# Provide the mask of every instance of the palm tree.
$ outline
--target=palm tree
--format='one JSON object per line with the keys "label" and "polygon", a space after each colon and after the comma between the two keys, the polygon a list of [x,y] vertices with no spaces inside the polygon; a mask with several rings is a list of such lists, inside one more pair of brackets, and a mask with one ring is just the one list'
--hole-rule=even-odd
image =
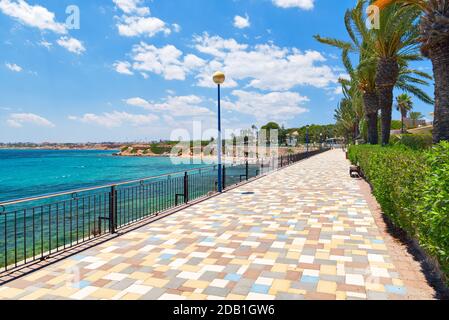
{"label": "palm tree", "polygon": [[412,97],[405,93],[402,94],[396,97],[396,102],[397,102],[396,106],[398,111],[400,111],[401,115],[402,128],[401,131],[403,134],[405,133],[404,120],[407,116],[408,112],[412,110],[413,106]]}
{"label": "palm tree", "polygon": [[399,2],[412,5],[419,10],[422,14],[420,21],[419,29],[421,44],[421,50],[422,54],[430,59],[433,65],[433,69],[435,81],[435,103],[434,122],[433,139],[435,143],[445,140],[449,140],[449,71],[448,67],[449,61],[449,0],[379,0],[374,3],[384,11],[390,4],[399,3]]}
{"label": "palm tree", "polygon": [[424,115],[420,112],[410,112],[410,118],[412,121],[413,127],[415,127],[417,126],[417,122],[420,120],[424,119]]}
{"label": "palm tree", "polygon": [[[342,49],[343,53],[343,63],[353,82],[357,84],[362,96],[366,121],[368,125],[368,142],[376,145],[378,141],[378,111],[381,106],[383,123],[382,127],[383,135],[382,142],[389,141],[393,98],[392,96],[394,87],[410,93],[426,103],[433,103],[432,99],[415,84],[424,85],[428,84],[425,79],[433,79],[429,74],[408,68],[408,61],[419,60],[420,56],[409,52],[411,44],[399,44],[394,41],[388,42],[389,37],[381,37],[374,31],[367,28],[364,17],[364,8],[367,0],[359,0],[355,8],[346,12],[345,17],[345,26],[351,42],[328,38],[323,38],[318,35],[314,38],[323,43]],[[385,107],[385,99],[379,99],[379,92],[383,93],[385,98],[388,94],[382,85],[379,85],[379,69],[381,49],[376,50],[377,46],[382,46],[394,44],[396,50],[394,54],[397,70],[395,72],[389,107]],[[348,56],[349,52],[359,53],[359,66],[354,70]],[[402,17],[404,23],[407,24],[410,20]],[[397,16],[390,16],[392,22]],[[409,38],[416,39],[414,35]],[[383,21],[384,25],[389,21]],[[387,32],[384,27],[383,32]],[[394,32],[394,29],[388,31]]]}
{"label": "palm tree", "polygon": [[364,117],[365,116],[364,111],[364,107],[361,93],[354,84],[353,82],[346,83],[348,81],[344,79],[340,79],[340,81],[345,99],[348,101],[348,105],[351,109],[351,114],[353,115],[352,124],[352,135],[354,140],[359,138]]}
{"label": "palm tree", "polygon": [[[375,65],[371,63],[369,64],[359,65],[357,69],[353,68],[348,55],[348,50],[344,49],[342,55],[343,59],[343,63],[347,71],[350,76],[350,80],[340,79],[340,82],[343,87],[343,92],[348,92],[347,95],[356,99],[355,104],[360,104],[361,110],[356,114],[361,115],[363,112],[368,129],[368,143],[373,144],[378,144],[378,97],[374,82],[375,74]],[[355,110],[358,110],[358,106],[355,106]],[[359,117],[360,121],[364,117]]]}
{"label": "palm tree", "polygon": [[[379,106],[381,110],[382,132],[382,144],[385,145],[389,143],[392,117],[393,92],[399,77],[401,65],[406,65],[411,61],[415,61],[423,58],[419,55],[418,44],[419,33],[414,23],[419,15],[419,11],[412,7],[406,7],[398,5],[392,5],[385,8],[379,18],[379,28],[374,28],[371,30],[373,35],[369,42],[370,50],[377,61],[376,80],[376,87],[379,94]],[[365,4],[367,0],[359,0]]]}
{"label": "palm tree", "polygon": [[[365,119],[368,126],[368,143],[377,145],[378,141],[378,97],[374,81],[376,65],[372,59],[368,59],[367,53],[366,42],[363,36],[357,36],[363,33],[367,38],[368,31],[363,21],[361,12],[361,8],[357,7],[355,9],[347,10],[344,19],[346,30],[351,40],[351,42],[330,38],[324,38],[319,35],[315,35],[315,39],[320,42],[326,44],[342,49],[342,57],[343,63],[347,71],[350,76],[350,80],[340,79],[340,83],[344,86],[351,87],[353,92],[349,96],[356,96],[354,90],[358,90],[361,97]],[[353,67],[349,57],[350,52],[359,54],[359,66],[356,68]],[[366,64],[367,60],[371,61]]]}
{"label": "palm tree", "polygon": [[345,137],[347,143],[350,141],[354,141],[356,137],[355,134],[355,128],[357,124],[355,120],[356,118],[352,103],[349,99],[343,98],[340,102],[335,112],[334,117],[336,121],[336,128],[337,134],[342,135]]}

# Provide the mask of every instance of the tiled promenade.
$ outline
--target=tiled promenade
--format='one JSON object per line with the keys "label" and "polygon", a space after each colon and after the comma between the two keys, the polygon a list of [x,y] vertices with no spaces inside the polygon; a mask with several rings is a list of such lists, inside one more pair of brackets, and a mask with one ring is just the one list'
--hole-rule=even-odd
{"label": "tiled promenade", "polygon": [[357,181],[349,178],[348,164],[342,151],[331,151],[312,158],[160,220],[14,281],[0,287],[0,299],[303,299],[399,299],[413,298],[390,257],[384,238],[376,224]]}

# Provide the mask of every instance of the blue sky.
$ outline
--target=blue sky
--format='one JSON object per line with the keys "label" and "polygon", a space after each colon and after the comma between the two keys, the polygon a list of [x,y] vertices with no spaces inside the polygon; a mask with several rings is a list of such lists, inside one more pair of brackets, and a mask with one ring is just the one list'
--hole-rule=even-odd
{"label": "blue sky", "polygon": [[[223,89],[223,127],[231,129],[248,128],[253,124],[260,125],[273,120],[292,128],[311,123],[323,124],[332,123],[334,110],[340,97],[337,79],[345,74],[340,62],[339,51],[318,43],[311,37],[315,34],[344,38],[343,17],[345,10],[355,4],[353,0],[133,0],[0,0],[0,141],[71,142],[124,141],[169,138],[183,130],[192,131],[192,119],[201,124],[203,131],[216,127],[216,90],[211,80],[212,73],[219,69],[226,73],[227,80]],[[74,29],[65,21],[73,11],[65,12],[69,5],[77,5],[80,15],[80,29]],[[427,115],[433,108],[415,100],[415,109]],[[416,67],[430,72],[430,62],[419,62]]]}

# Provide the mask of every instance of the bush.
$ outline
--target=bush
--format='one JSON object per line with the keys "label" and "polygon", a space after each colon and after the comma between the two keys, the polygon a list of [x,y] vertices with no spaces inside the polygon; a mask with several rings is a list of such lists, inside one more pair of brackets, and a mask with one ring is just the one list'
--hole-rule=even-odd
{"label": "bush", "polygon": [[400,135],[392,136],[390,144],[395,145],[401,145],[417,150],[427,149],[431,148],[433,143],[433,139],[431,134],[403,134],[405,135]]}
{"label": "bush", "polygon": [[152,144],[151,146],[151,150],[154,154],[159,155],[165,154],[166,153],[170,153],[172,149],[172,147],[171,146],[167,146],[156,144]]}
{"label": "bush", "polygon": [[372,186],[374,195],[381,206],[383,211],[395,225],[403,229],[412,237],[416,238],[432,257],[436,257],[449,280],[449,147],[449,143],[444,142],[426,152],[414,150],[400,145],[387,147],[373,146],[352,146],[349,150],[349,157],[353,164],[358,164]]}
{"label": "bush", "polygon": [[424,247],[434,256],[439,258],[440,263],[444,269],[445,273],[449,275],[449,143],[447,142],[435,147],[427,156],[427,164],[430,169],[430,173],[427,177],[418,211],[424,216],[420,225],[420,240]]}

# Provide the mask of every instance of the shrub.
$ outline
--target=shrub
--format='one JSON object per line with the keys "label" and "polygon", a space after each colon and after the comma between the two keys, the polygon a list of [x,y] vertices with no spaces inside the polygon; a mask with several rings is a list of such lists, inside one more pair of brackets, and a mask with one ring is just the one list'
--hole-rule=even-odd
{"label": "shrub", "polygon": [[415,151],[401,146],[393,147],[367,146],[356,146],[350,148],[350,158],[353,163],[358,163],[367,179],[373,187],[373,194],[381,205],[383,210],[395,224],[414,235],[414,228],[417,199],[420,195],[420,185],[424,180],[426,168],[424,156],[421,152]]}
{"label": "shrub", "polygon": [[151,150],[154,154],[159,155],[165,154],[166,153],[170,153],[172,149],[172,147],[171,146],[167,146],[156,144],[152,144],[151,146]]}
{"label": "shrub", "polygon": [[417,150],[428,149],[432,147],[433,142],[432,135],[430,134],[403,134],[405,135],[400,135],[392,136],[391,142],[389,142],[393,145],[401,145]]}
{"label": "shrub", "polygon": [[423,216],[422,222],[420,225],[420,240],[424,247],[434,256],[438,257],[440,262],[446,274],[449,274],[449,142],[443,142],[432,150],[427,157],[427,163],[430,169],[430,175],[428,175],[426,181],[422,194],[422,200],[418,209]]}
{"label": "shrub", "polygon": [[400,145],[387,147],[373,146],[352,146],[349,150],[349,157],[353,164],[358,164],[372,186],[374,195],[381,206],[383,211],[395,225],[403,229],[412,237],[416,238],[420,244],[432,256],[437,258],[445,274],[449,277],[449,143],[445,142],[426,152],[411,149]]}

